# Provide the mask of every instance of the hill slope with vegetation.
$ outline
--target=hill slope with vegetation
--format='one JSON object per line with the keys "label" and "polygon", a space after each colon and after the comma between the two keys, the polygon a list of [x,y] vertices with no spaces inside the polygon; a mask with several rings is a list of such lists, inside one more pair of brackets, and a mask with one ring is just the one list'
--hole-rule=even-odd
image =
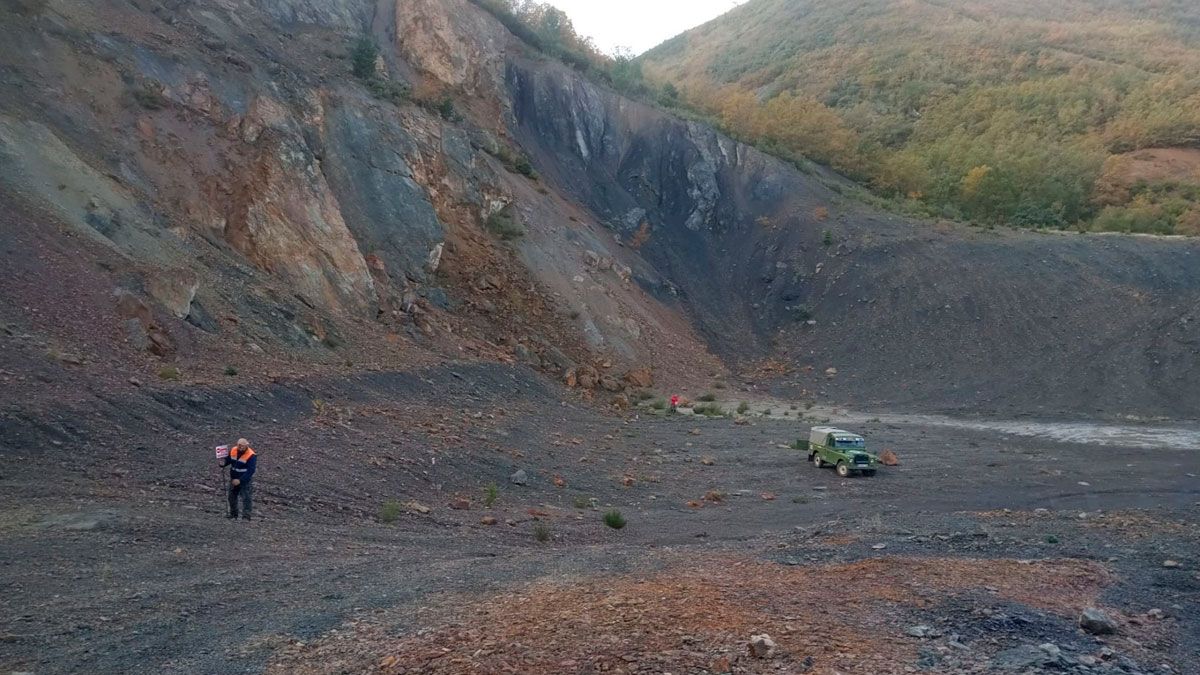
{"label": "hill slope with vegetation", "polygon": [[1200,235],[1200,164],[1178,166],[1179,152],[1167,152],[1168,163],[1147,149],[1200,149],[1200,7],[1186,0],[1068,0],[1052,3],[1029,0],[752,0],[721,17],[659,46],[641,58],[649,80],[677,85],[687,103],[717,117],[727,132],[784,156],[805,157],[826,163],[925,214],[993,223]]}

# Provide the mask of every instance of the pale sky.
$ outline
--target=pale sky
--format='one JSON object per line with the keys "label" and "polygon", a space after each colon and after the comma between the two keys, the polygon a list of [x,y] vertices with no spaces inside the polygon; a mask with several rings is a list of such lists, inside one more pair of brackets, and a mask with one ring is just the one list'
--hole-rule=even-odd
{"label": "pale sky", "polygon": [[579,34],[592,37],[601,50],[611,53],[618,46],[631,48],[635,54],[640,54],[667,39],[703,23],[741,4],[745,0],[548,0],[548,4],[554,5],[567,13]]}

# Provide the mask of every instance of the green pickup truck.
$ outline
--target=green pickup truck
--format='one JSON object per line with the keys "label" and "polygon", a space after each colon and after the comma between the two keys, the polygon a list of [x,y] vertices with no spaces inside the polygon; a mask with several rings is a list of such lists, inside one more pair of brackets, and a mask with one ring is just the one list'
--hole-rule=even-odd
{"label": "green pickup truck", "polygon": [[820,426],[811,428],[807,446],[809,459],[818,469],[828,465],[834,466],[839,476],[846,477],[853,472],[859,472],[865,476],[874,476],[881,463],[879,457],[867,452],[864,437],[837,428]]}

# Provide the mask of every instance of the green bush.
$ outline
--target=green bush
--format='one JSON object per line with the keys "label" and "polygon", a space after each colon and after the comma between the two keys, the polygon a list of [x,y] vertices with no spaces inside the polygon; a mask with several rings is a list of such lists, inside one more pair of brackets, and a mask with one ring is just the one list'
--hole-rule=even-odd
{"label": "green bush", "polygon": [[1172,234],[1175,229],[1175,219],[1161,205],[1146,205],[1144,206],[1118,207],[1114,206],[1106,207],[1096,219],[1094,225],[1095,230],[1118,232],[1160,234]]}
{"label": "green bush", "polygon": [[703,402],[711,402],[716,400],[716,395],[710,392],[708,392],[700,396],[699,396],[697,400]]}
{"label": "green bush", "polygon": [[391,523],[396,521],[399,517],[403,509],[402,504],[396,500],[387,500],[381,506],[379,512],[379,520],[384,523]]}
{"label": "green bush", "polygon": [[549,527],[541,521],[534,524],[533,533],[536,540],[543,543],[547,541],[551,538],[551,533]]}
{"label": "green bush", "polygon": [[613,509],[603,514],[603,522],[610,528],[619,530],[625,527],[627,523],[626,519],[619,510]]}
{"label": "green bush", "polygon": [[498,487],[494,482],[484,488],[484,503],[487,508],[491,508],[497,500],[498,496]]}
{"label": "green bush", "polygon": [[518,238],[525,234],[525,229],[521,222],[513,204],[509,204],[490,216],[487,221],[487,229],[503,240],[510,240]]}
{"label": "green bush", "polygon": [[720,405],[713,403],[708,403],[695,406],[693,409],[694,413],[710,417],[718,417],[722,416],[726,413]]}
{"label": "green bush", "polygon": [[160,110],[166,107],[169,103],[161,85],[154,83],[146,83],[132,90],[131,94],[137,104],[141,107],[147,110]]}
{"label": "green bush", "polygon": [[384,79],[377,77],[372,77],[365,80],[365,85],[375,98],[399,105],[409,100],[411,95],[411,91],[407,85]]}
{"label": "green bush", "polygon": [[366,80],[374,78],[376,71],[375,67],[379,53],[379,49],[373,39],[368,36],[362,36],[355,44],[350,53],[353,74],[360,79]]}
{"label": "green bush", "polygon": [[750,407],[748,403],[743,401],[738,405],[737,410],[737,414],[744,414],[748,411]]}
{"label": "green bush", "polygon": [[823,246],[828,247],[833,244],[833,238],[832,234],[830,230],[824,230],[822,234],[822,242]]}
{"label": "green bush", "polygon": [[498,159],[509,172],[525,176],[533,180],[537,180],[538,176],[529,159],[521,153],[502,143],[498,143],[493,147],[485,147],[485,151]]}
{"label": "green bush", "polygon": [[163,380],[173,381],[181,379],[181,373],[178,368],[171,366],[164,366],[158,370],[158,377]]}
{"label": "green bush", "polygon": [[239,375],[239,370],[235,366],[229,365],[224,370],[224,374],[231,377]]}
{"label": "green bush", "polygon": [[650,405],[652,409],[657,410],[663,410],[667,408],[668,404],[667,399],[659,398],[652,401]]}

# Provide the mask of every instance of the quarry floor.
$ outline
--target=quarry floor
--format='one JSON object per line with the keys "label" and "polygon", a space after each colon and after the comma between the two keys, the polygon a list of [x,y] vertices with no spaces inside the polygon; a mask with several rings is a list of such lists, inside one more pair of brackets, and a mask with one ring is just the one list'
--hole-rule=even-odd
{"label": "quarry floor", "polygon": [[[787,447],[818,416],[840,425],[837,411],[760,403],[746,420],[602,411],[517,367],[456,363],[425,371],[216,389],[96,392],[97,401],[6,408],[0,435],[7,459],[0,475],[0,672],[320,673],[813,672],[817,673],[994,672],[1200,672],[1200,458],[1186,443],[1145,443],[1119,435],[1092,443],[978,425],[959,427],[916,416],[846,417],[876,449],[893,448],[902,462],[872,477],[840,478]],[[247,435],[261,454],[255,521],[227,521],[211,447]],[[1076,624],[1084,607],[1099,607],[1117,622],[1117,634],[1093,637]],[[748,655],[750,636],[767,633],[777,646],[767,659]],[[618,508],[628,523],[618,531],[601,520],[607,510]],[[400,503],[395,520],[380,518],[390,500]],[[523,469],[527,485],[509,480]]]}

